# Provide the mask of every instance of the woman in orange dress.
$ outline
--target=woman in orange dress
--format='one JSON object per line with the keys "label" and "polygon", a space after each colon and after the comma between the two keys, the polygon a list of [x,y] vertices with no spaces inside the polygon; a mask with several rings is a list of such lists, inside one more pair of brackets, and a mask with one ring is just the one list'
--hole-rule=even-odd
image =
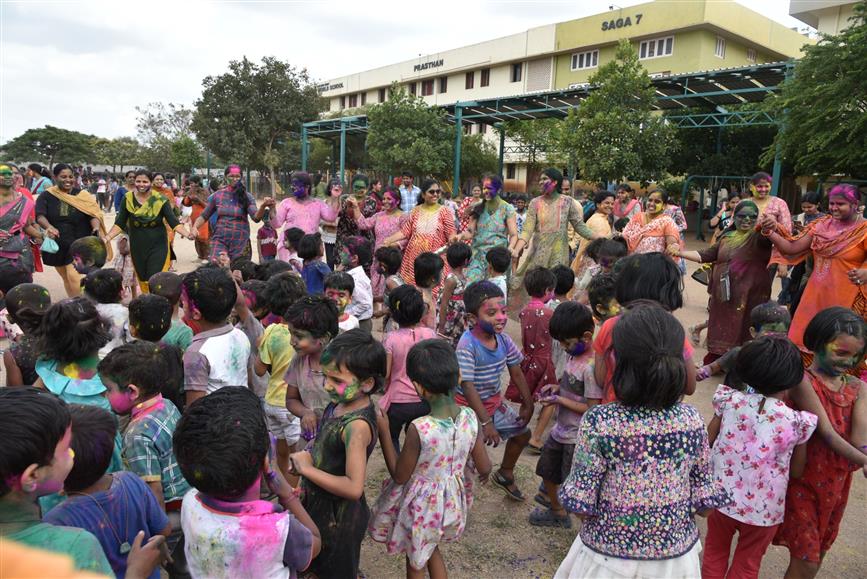
{"label": "woman in orange dress", "polygon": [[841,306],[851,309],[867,320],[867,267],[863,266],[867,258],[867,221],[859,213],[860,193],[854,185],[844,184],[833,187],[828,195],[829,215],[815,220],[808,224],[801,233],[794,237],[788,235],[783,225],[768,214],[763,214],[760,223],[763,234],[768,237],[781,254],[784,262],[793,265],[801,262],[811,253],[814,260],[814,268],[805,288],[789,332],[789,338],[806,354],[803,338],[806,327],[818,312],[833,306]]}
{"label": "woman in orange dress", "polygon": [[668,200],[666,194],[660,190],[656,190],[649,195],[644,212],[639,212],[633,216],[622,232],[622,236],[627,242],[630,254],[635,253],[668,252],[676,255],[680,248],[680,231],[672,218],[664,212]]}
{"label": "woman in orange dress", "polygon": [[[449,208],[438,203],[441,195],[441,187],[438,181],[428,178],[422,184],[421,191],[422,203],[416,206],[398,231],[387,238],[382,245],[395,245],[408,238],[404,253],[400,273],[403,280],[409,284],[415,285],[414,268],[414,259],[423,252],[434,252],[447,245],[451,236],[455,234],[454,214]],[[444,279],[450,271],[446,262],[440,279]]]}

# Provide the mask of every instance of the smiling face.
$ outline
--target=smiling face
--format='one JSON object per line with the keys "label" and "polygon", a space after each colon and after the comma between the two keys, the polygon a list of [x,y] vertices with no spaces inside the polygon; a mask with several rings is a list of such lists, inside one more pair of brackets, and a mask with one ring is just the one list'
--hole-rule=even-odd
{"label": "smiling face", "polygon": [[614,205],[614,195],[610,196],[607,196],[601,203],[597,205],[596,211],[601,213],[605,215],[609,215],[612,213]]}
{"label": "smiling face", "polygon": [[154,188],[158,189],[162,189],[165,183],[165,180],[163,176],[159,174],[158,174],[154,176],[153,181],[152,183]]}
{"label": "smiling face", "polygon": [[135,180],[135,174],[134,172],[130,172],[125,175],[125,185],[127,189],[127,190],[131,190],[134,186]]}
{"label": "smiling face", "polygon": [[519,198],[520,199],[516,199],[514,205],[516,209],[519,213],[523,213],[526,208],[527,202],[526,204],[526,200]]}
{"label": "smiling face", "polygon": [[477,185],[472,187],[471,192],[471,197],[475,199],[477,199],[481,197],[482,191],[481,187]]}
{"label": "smiling face", "polygon": [[403,186],[407,189],[411,189],[413,185],[413,181],[412,177],[408,176],[403,176],[401,180]]}
{"label": "smiling face", "polygon": [[738,231],[745,232],[754,228],[758,218],[758,211],[752,207],[746,206],[738,210],[733,219],[734,219],[735,226]]}
{"label": "smiling face", "polygon": [[70,191],[75,184],[75,177],[71,169],[63,169],[55,178],[60,189],[64,191]]}
{"label": "smiling face", "polygon": [[732,196],[734,197],[730,197],[727,201],[727,209],[730,211],[734,211],[740,201],[740,197],[736,196]]}
{"label": "smiling face", "polygon": [[543,195],[551,195],[556,188],[557,182],[551,179],[548,175],[543,173],[539,180],[539,186],[541,191]]}
{"label": "smiling face", "polygon": [[659,215],[663,211],[665,205],[662,196],[662,194],[658,192],[654,192],[649,195],[646,205],[646,210],[648,214],[653,215]]}
{"label": "smiling face", "polygon": [[358,180],[353,182],[352,187],[354,196],[359,200],[363,199],[367,195],[368,189],[367,184],[362,180]]}
{"label": "smiling face", "polygon": [[440,198],[442,191],[438,183],[435,183],[430,186],[430,188],[423,193],[424,204],[429,206],[436,205]]}
{"label": "smiling face", "polygon": [[484,301],[480,307],[477,316],[477,323],[481,330],[488,334],[498,334],[504,331],[508,319],[506,306],[504,298],[500,297],[493,297]]}
{"label": "smiling face", "polygon": [[754,197],[761,199],[767,198],[771,190],[771,184],[767,180],[761,179],[755,183],[751,185],[751,190]]}
{"label": "smiling face", "polygon": [[385,212],[388,213],[394,210],[399,207],[400,202],[395,193],[391,191],[387,191],[383,196],[382,201],[382,207]]}
{"label": "smiling face", "polygon": [[828,209],[829,213],[835,220],[846,221],[852,218],[857,213],[857,207],[853,206],[846,197],[834,195],[830,197],[828,201]]}
{"label": "smiling face", "polygon": [[137,192],[143,194],[147,192],[151,189],[152,183],[148,176],[142,174],[135,177],[134,185]]}
{"label": "smiling face", "polygon": [[14,183],[14,179],[15,175],[11,167],[7,165],[0,165],[0,187],[5,188],[11,188]]}
{"label": "smiling face", "polygon": [[334,288],[325,288],[325,296],[335,302],[340,314],[343,314],[345,309],[350,303],[352,299],[352,293],[346,290],[342,290]]}
{"label": "smiling face", "polygon": [[291,184],[293,194],[296,198],[301,199],[307,197],[308,193],[307,185],[303,180],[299,179],[292,179]]}
{"label": "smiling face", "polygon": [[625,189],[619,189],[616,194],[618,200],[622,203],[627,203],[631,198],[631,192]]}
{"label": "smiling face", "polygon": [[332,363],[325,363],[322,368],[325,377],[324,388],[332,402],[339,404],[346,404],[351,402],[366,394],[364,386],[355,375],[350,372],[345,366],[339,367]]}
{"label": "smiling face", "polygon": [[485,179],[483,183],[483,191],[485,199],[490,201],[496,199],[500,192],[499,185],[495,182],[490,179]]}
{"label": "smiling face", "polygon": [[828,376],[838,376],[856,367],[863,357],[865,345],[864,340],[847,334],[838,334],[834,340],[826,345],[824,351],[816,353],[816,361],[819,369]]}
{"label": "smiling face", "polygon": [[291,335],[290,344],[297,353],[304,355],[309,355],[321,352],[323,345],[322,340],[313,336],[308,331],[295,328],[291,325],[287,325]]}

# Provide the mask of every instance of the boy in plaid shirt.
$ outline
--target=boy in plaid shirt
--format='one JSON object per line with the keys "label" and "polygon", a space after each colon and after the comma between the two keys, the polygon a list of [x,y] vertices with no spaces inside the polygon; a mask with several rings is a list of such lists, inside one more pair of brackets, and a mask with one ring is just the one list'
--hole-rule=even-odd
{"label": "boy in plaid shirt", "polygon": [[185,569],[182,532],[180,522],[180,508],[183,497],[191,488],[181,473],[173,451],[172,439],[180,414],[175,405],[161,395],[161,385],[168,380],[159,345],[143,341],[134,341],[115,348],[99,363],[98,372],[107,390],[107,396],[113,410],[120,415],[131,415],[130,422],[123,436],[123,459],[129,470],[146,482],[167,514],[173,529],[167,543],[174,559],[173,568],[179,572]]}

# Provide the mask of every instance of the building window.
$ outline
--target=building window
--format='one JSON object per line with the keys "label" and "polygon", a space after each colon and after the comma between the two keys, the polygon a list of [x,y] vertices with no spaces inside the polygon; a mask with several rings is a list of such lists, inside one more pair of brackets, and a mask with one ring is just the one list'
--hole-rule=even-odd
{"label": "building window", "polygon": [[481,70],[481,74],[480,85],[481,87],[485,87],[489,86],[490,82],[490,68],[486,68]]}
{"label": "building window", "polygon": [[506,165],[506,179],[515,179],[516,177],[516,165],[513,163],[509,163],[507,164]]}
{"label": "building window", "polygon": [[511,66],[510,82],[520,82],[522,78],[523,63],[516,63]]}
{"label": "building window", "polygon": [[673,55],[673,36],[660,38],[647,40],[640,43],[639,55],[640,59],[648,59]]}
{"label": "building window", "polygon": [[378,91],[378,102],[381,103],[385,102],[386,98],[386,89],[381,87]]}
{"label": "building window", "polygon": [[598,61],[599,51],[597,50],[586,52],[573,54],[571,58],[571,70],[577,70],[581,69],[594,68],[598,66]]}
{"label": "building window", "polygon": [[471,135],[472,133],[472,124],[466,124],[462,126],[462,130],[464,135]]}
{"label": "building window", "polygon": [[486,134],[487,130],[487,125],[483,123],[479,123],[478,128],[478,133],[481,134]]}
{"label": "building window", "polygon": [[349,96],[349,108],[354,108],[358,106],[358,95],[354,94]]}
{"label": "building window", "polygon": [[417,92],[416,91],[416,84],[417,83],[413,82],[409,84],[409,91],[411,95],[416,96]]}
{"label": "building window", "polygon": [[725,58],[726,44],[726,40],[721,37],[717,37],[715,47],[715,56],[719,58]]}
{"label": "building window", "polygon": [[366,104],[366,97],[367,93],[366,92],[362,92],[364,93],[361,93],[360,104],[361,106],[365,106]]}
{"label": "building window", "polygon": [[474,71],[471,71],[466,73],[465,78],[465,89],[469,90],[474,88]]}
{"label": "building window", "polygon": [[432,78],[428,80],[423,80],[421,83],[422,87],[421,88],[421,92],[422,96],[429,96],[433,94],[434,88],[434,82]]}
{"label": "building window", "polygon": [[747,48],[747,53],[746,57],[749,62],[755,63],[757,60],[757,54],[755,49],[749,48],[748,50]]}
{"label": "building window", "polygon": [[447,76],[443,76],[438,79],[439,81],[439,91],[438,89],[439,94],[442,94],[447,92],[448,82],[448,78]]}
{"label": "building window", "polygon": [[346,108],[346,97],[344,96],[340,96],[339,99],[339,106],[341,110]]}

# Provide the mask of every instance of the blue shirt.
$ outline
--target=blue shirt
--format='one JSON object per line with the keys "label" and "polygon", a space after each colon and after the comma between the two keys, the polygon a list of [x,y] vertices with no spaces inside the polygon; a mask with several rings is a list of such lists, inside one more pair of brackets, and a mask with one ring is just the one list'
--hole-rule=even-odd
{"label": "blue shirt", "polygon": [[[466,330],[459,340],[456,351],[461,375],[461,382],[472,382],[482,401],[500,393],[500,377],[506,366],[515,366],[522,361],[523,357],[511,338],[506,334],[496,334],[497,347],[493,350],[482,344],[470,330]],[[458,385],[457,392],[461,397],[465,395],[462,388]]]}
{"label": "blue shirt", "polygon": [[402,185],[399,190],[401,197],[401,208],[403,212],[408,213],[415,207],[418,205],[420,191],[419,187],[413,185],[411,189],[407,189]]}
{"label": "blue shirt", "polygon": [[125,196],[127,189],[123,186],[119,186],[114,195],[113,204],[116,212],[119,212]]}
{"label": "blue shirt", "polygon": [[53,185],[52,180],[47,177],[39,176],[32,180],[31,187],[31,193],[35,196],[41,193]]}
{"label": "blue shirt", "polygon": [[305,282],[309,294],[320,294],[324,293],[324,279],[332,272],[327,264],[319,260],[315,260],[304,264],[301,274]]}
{"label": "blue shirt", "polygon": [[[122,542],[132,544],[139,530],[146,532],[142,544],[146,544],[150,537],[158,534],[169,525],[168,518],[148,486],[137,476],[129,472],[114,473],[111,488],[88,496],[74,494],[43,517],[44,522],[87,530],[97,538],[115,574],[121,579],[125,576],[127,565],[127,555],[120,552]],[[151,579],[159,579],[160,571],[158,567],[150,576]]]}

